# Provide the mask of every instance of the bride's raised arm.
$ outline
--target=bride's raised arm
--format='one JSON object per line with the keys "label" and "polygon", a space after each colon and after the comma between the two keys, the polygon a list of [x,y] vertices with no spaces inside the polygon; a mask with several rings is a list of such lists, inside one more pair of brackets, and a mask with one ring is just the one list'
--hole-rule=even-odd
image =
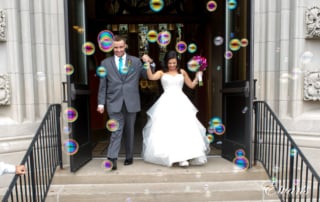
{"label": "bride's raised arm", "polygon": [[159,80],[161,77],[163,73],[163,72],[159,70],[154,73],[152,72],[151,67],[151,63],[153,63],[153,60],[148,56],[150,55],[144,54],[142,57],[143,62],[144,62],[147,67],[147,76],[149,80]]}
{"label": "bride's raised arm", "polygon": [[150,67],[150,63],[148,62],[146,62],[147,68],[147,76],[149,80],[158,80],[162,77],[163,73],[163,71],[159,70],[154,73],[152,71]]}

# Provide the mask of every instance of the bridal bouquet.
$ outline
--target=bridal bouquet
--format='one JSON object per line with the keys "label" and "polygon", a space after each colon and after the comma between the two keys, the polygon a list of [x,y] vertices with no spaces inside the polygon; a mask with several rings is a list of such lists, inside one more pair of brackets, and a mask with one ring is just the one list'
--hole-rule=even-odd
{"label": "bridal bouquet", "polygon": [[188,67],[189,71],[195,72],[199,71],[199,73],[197,73],[197,75],[199,82],[199,86],[203,86],[203,82],[202,78],[203,74],[203,71],[205,71],[208,65],[207,62],[206,58],[201,56],[193,56],[189,62],[188,63]]}

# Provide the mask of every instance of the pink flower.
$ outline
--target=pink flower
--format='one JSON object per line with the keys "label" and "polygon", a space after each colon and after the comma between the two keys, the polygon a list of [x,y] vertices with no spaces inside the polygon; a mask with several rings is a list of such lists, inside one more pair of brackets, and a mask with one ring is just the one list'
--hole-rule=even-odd
{"label": "pink flower", "polygon": [[207,62],[206,58],[201,56],[193,56],[193,57],[192,59],[198,62],[199,65],[199,69],[197,70],[201,71],[205,71],[208,65]]}
{"label": "pink flower", "polygon": [[191,61],[196,61],[197,66],[196,64],[197,70],[195,71],[199,71],[197,75],[199,83],[199,86],[203,86],[203,82],[202,75],[203,71],[205,71],[208,65],[207,62],[206,58],[201,56],[193,56]]}

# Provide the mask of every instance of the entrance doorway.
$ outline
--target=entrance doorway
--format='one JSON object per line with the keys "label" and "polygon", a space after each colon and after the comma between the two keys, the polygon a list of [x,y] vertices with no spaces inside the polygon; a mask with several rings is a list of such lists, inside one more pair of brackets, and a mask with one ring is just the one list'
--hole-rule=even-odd
{"label": "entrance doorway", "polygon": [[[211,34],[203,35],[208,28],[209,19],[207,19],[209,12],[203,7],[196,6],[191,0],[187,4],[177,1],[168,1],[162,12],[153,11],[149,1],[120,1],[113,3],[110,1],[87,1],[86,5],[88,24],[87,40],[95,43],[98,48],[97,37],[101,31],[106,30],[111,32],[115,35],[119,34],[126,36],[128,45],[127,52],[132,55],[140,57],[145,53],[149,54],[154,60],[157,66],[156,69],[161,69],[161,64],[164,54],[169,50],[175,50],[178,42],[185,42],[186,46],[185,50],[181,50],[181,67],[188,71],[189,75],[193,78],[195,74],[187,70],[187,62],[195,55],[200,55],[208,57],[207,53],[209,48],[207,42]],[[96,112],[96,100],[98,91],[99,79],[96,75],[96,68],[104,58],[113,54],[112,51],[107,53],[100,51],[96,51],[94,55],[89,57],[92,61],[92,66],[89,72],[90,103],[91,133],[93,148],[93,157],[106,157],[106,154],[110,133],[105,126],[108,119],[107,115],[102,116]],[[159,81],[150,81],[141,79],[140,84],[141,105],[142,109],[137,115],[135,137],[135,156],[139,157],[142,150],[142,129],[147,120],[146,112],[157,99],[162,92],[161,86]],[[221,118],[222,111],[221,100],[221,94],[216,94],[219,96],[212,96],[208,91],[209,86],[205,80],[205,85],[194,90],[184,88],[184,91],[190,99],[199,110],[198,117],[204,126],[208,128],[208,121],[213,115],[212,110],[214,110],[216,116]],[[151,30],[156,32],[154,33],[167,32],[171,34],[170,42],[164,45],[148,39],[147,33]],[[219,136],[212,144],[211,154],[221,155]],[[213,81],[219,90],[220,80]],[[187,45],[194,45],[192,50],[187,51]],[[211,75],[205,75],[205,79],[212,81]],[[124,146],[120,151],[120,156],[124,156]],[[206,13],[206,15],[199,15],[199,13]],[[210,99],[214,97],[215,101]]]}
{"label": "entrance doorway", "polygon": [[[140,57],[145,53],[149,54],[153,58],[156,65],[156,70],[161,69],[164,54],[169,50],[175,50],[177,43],[183,41],[190,44],[196,44],[198,50],[194,53],[185,52],[180,54],[181,62],[181,67],[187,71],[192,79],[196,74],[187,70],[187,62],[195,55],[204,55],[206,51],[203,49],[204,43],[201,38],[201,34],[205,28],[205,25],[193,24],[173,23],[169,22],[164,18],[162,23],[128,24],[124,22],[116,24],[104,24],[99,26],[99,23],[90,23],[89,26],[90,27],[88,37],[90,41],[94,41],[102,30],[106,30],[110,31],[115,35],[120,34],[126,36],[128,45],[127,53]],[[109,53],[96,53],[93,57],[91,56],[92,63],[89,68],[90,110],[90,118],[91,126],[90,126],[93,148],[93,157],[106,157],[107,148],[111,132],[106,129],[106,123],[108,120],[107,114],[102,115],[96,112],[98,88],[99,84],[99,78],[96,74],[96,69],[104,58],[113,55],[112,51]],[[137,115],[135,131],[135,156],[139,157],[142,150],[142,130],[147,121],[146,112],[158,98],[163,91],[161,87],[160,81],[149,81],[141,78],[140,83],[141,111]],[[214,115],[221,118],[221,101],[220,106],[212,101],[208,102],[210,96],[207,92],[208,88],[206,80],[204,86],[200,86],[193,90],[186,87],[183,89],[185,93],[199,110],[197,115],[202,124],[208,128],[208,121],[212,115],[209,109],[213,109],[218,113]],[[157,43],[153,43],[143,44],[143,34],[149,30],[155,30],[160,33],[162,29],[171,33],[171,40],[173,41],[166,46],[162,46]],[[217,138],[212,144],[211,155],[221,155],[220,145]],[[124,147],[122,147],[119,155],[124,157]],[[211,80],[210,75],[205,75],[205,79]],[[221,94],[216,99],[222,99]],[[178,32],[182,32],[180,37]]]}
{"label": "entrance doorway", "polygon": [[[221,155],[230,160],[234,159],[236,149],[243,149],[249,157],[251,145],[252,86],[251,48],[237,44],[232,48],[230,40],[235,39],[250,39],[251,35],[250,18],[251,1],[242,1],[232,9],[229,8],[230,0],[211,1],[201,0],[165,0],[162,6],[158,4],[152,5],[150,0],[133,1],[119,0],[114,1],[104,0],[80,0],[76,1],[66,1],[67,29],[67,62],[74,65],[75,73],[67,76],[68,82],[68,105],[78,109],[79,119],[71,124],[72,132],[69,137],[79,142],[79,152],[71,157],[71,171],[75,171],[83,165],[93,157],[106,157],[107,146],[110,133],[106,128],[107,114],[102,115],[96,112],[99,80],[96,73],[96,69],[104,58],[112,55],[112,51],[106,52],[99,50],[97,38],[100,32],[106,30],[116,34],[126,35],[128,42],[128,53],[139,57],[144,53],[148,53],[155,61],[157,69],[161,69],[161,62],[166,51],[175,50],[180,51],[181,67],[187,70],[192,79],[195,74],[187,69],[187,63],[194,55],[200,55],[207,58],[208,66],[203,77],[204,85],[192,90],[185,88],[184,91],[199,111],[197,115],[201,123],[210,130],[212,120],[221,120],[223,126],[220,132],[213,135],[212,150],[211,155]],[[141,131],[147,120],[146,111],[157,99],[162,92],[160,83],[144,80],[140,80],[140,89],[142,111],[137,114],[135,144],[135,156],[139,156],[142,149],[142,136]],[[165,45],[148,41],[145,35],[150,29],[158,33],[165,31],[170,34],[170,43]],[[94,54],[83,54],[83,44],[91,42],[95,48]],[[177,49],[177,43],[182,42],[186,45],[186,50]],[[124,156],[124,150],[121,150],[120,155]],[[228,147],[224,147],[224,142],[227,142]],[[233,55],[228,59],[227,53]]]}

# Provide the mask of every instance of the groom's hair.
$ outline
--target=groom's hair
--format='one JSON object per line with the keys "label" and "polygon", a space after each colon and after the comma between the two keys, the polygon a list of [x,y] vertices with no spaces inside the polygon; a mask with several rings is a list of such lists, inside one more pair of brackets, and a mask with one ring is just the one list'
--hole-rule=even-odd
{"label": "groom's hair", "polygon": [[113,38],[114,41],[124,41],[126,45],[127,41],[126,37],[119,35],[115,35]]}

